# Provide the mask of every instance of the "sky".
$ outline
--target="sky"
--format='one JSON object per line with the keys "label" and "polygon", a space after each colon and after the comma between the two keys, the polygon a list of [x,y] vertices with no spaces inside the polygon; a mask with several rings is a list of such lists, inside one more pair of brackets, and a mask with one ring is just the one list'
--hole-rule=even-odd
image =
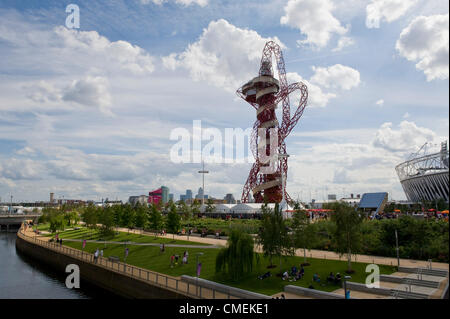
{"label": "sky", "polygon": [[[427,141],[429,151],[437,150],[441,142],[448,139],[449,120],[449,5],[445,0],[224,0],[33,1],[0,0],[0,196],[3,201],[29,201],[48,200],[50,191],[58,198],[99,200],[103,198],[127,200],[129,196],[145,194],[165,184],[177,198],[190,188],[196,193],[202,182],[199,163],[173,163],[169,153],[177,141],[170,138],[175,129],[183,128],[193,133],[193,121],[201,121],[203,128],[214,128],[224,133],[227,128],[251,128],[255,120],[255,109],[235,95],[236,89],[258,74],[262,50],[266,41],[273,40],[282,47],[289,82],[301,82],[308,86],[308,103],[301,119],[286,140],[289,163],[287,190],[292,198],[305,201],[325,199],[328,193],[339,197],[368,192],[387,191],[392,199],[403,200],[405,196],[394,167],[407,159]],[[206,164],[205,193],[221,199],[230,192],[239,200],[252,163],[235,163]],[[69,3],[79,7],[79,29],[66,24]],[[291,97],[291,105],[298,104],[298,94]]]}

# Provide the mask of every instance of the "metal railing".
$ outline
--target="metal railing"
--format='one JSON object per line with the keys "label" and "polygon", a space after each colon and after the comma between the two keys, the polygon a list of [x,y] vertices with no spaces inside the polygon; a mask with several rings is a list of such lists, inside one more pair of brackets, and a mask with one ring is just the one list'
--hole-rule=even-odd
{"label": "metal railing", "polygon": [[219,291],[215,289],[198,286],[180,279],[163,274],[138,267],[119,261],[112,261],[104,257],[100,257],[94,258],[94,254],[69,247],[53,242],[41,240],[34,236],[30,236],[25,233],[22,226],[17,235],[28,242],[32,242],[48,249],[91,264],[143,281],[149,284],[182,294],[189,298],[212,299],[241,299],[228,292]]}

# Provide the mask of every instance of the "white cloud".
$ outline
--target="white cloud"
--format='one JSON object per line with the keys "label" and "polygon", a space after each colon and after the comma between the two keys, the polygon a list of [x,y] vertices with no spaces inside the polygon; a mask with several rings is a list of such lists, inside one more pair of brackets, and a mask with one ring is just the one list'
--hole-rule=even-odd
{"label": "white cloud", "polygon": [[400,55],[411,61],[416,62],[416,68],[423,71],[426,76],[428,81],[435,79],[448,79],[449,75],[449,14],[444,15],[420,16],[414,19],[407,27],[403,29],[396,43],[396,48]]}
{"label": "white cloud", "polygon": [[393,152],[412,152],[416,150],[426,142],[438,141],[439,139],[435,133],[431,130],[423,127],[419,127],[413,122],[405,121],[401,122],[397,130],[393,129],[391,122],[384,123],[377,132],[373,144],[375,146]]}
{"label": "white cloud", "polygon": [[383,106],[384,104],[384,100],[382,99],[377,100],[375,103],[377,106]]}
{"label": "white cloud", "polygon": [[[175,0],[176,3],[185,6],[189,6],[192,4],[196,4],[200,6],[200,7],[204,7],[209,4],[209,0]],[[140,0],[141,3],[145,5],[150,3],[151,2],[152,2],[157,5],[161,5],[166,2],[168,2],[168,0]]]}
{"label": "white cloud", "polygon": [[206,6],[208,4],[208,0],[176,0],[176,3],[182,4],[183,5],[188,6],[192,4],[196,4],[202,7]]}
{"label": "white cloud", "polygon": [[404,119],[406,119],[410,117],[410,115],[407,111],[403,116]]}
{"label": "white cloud", "polygon": [[326,88],[337,88],[345,90],[349,90],[354,87],[357,87],[360,83],[360,72],[350,67],[339,64],[328,67],[313,67],[314,74],[310,80],[312,83],[317,84]]}
{"label": "white cloud", "polygon": [[15,154],[27,156],[32,156],[36,154],[36,150],[31,147],[27,146],[25,146],[25,147],[15,152],[17,153]]}
{"label": "white cloud", "polygon": [[8,179],[15,180],[32,180],[41,179],[43,176],[43,165],[40,163],[30,159],[25,159],[9,158],[8,160],[0,164],[0,176]]}
{"label": "white cloud", "polygon": [[333,183],[338,184],[347,184],[355,182],[355,181],[349,174],[348,170],[340,168],[334,172]]}
{"label": "white cloud", "polygon": [[177,54],[173,53],[163,59],[164,66],[173,70],[179,67],[183,67],[189,71],[192,78],[196,81],[202,80],[231,91],[235,91],[240,86],[253,77],[257,75],[263,47],[267,41],[273,40],[282,46],[284,45],[276,38],[263,38],[256,31],[239,28],[222,19],[211,22],[196,42],[190,44],[184,52]]}
{"label": "white cloud", "polygon": [[381,20],[387,21],[388,23],[396,20],[402,16],[413,6],[417,3],[417,0],[371,0],[371,2],[367,5],[366,10],[366,24],[367,28],[379,28]]}
{"label": "white cloud", "polygon": [[90,106],[98,106],[102,112],[107,114],[111,114],[109,108],[111,104],[111,98],[110,94],[108,90],[108,79],[101,77],[87,77],[80,80],[74,80],[70,86],[63,91],[62,99],[66,101],[72,101],[83,105]]}
{"label": "white cloud", "polygon": [[306,36],[305,40],[299,41],[300,44],[310,44],[320,49],[327,45],[333,34],[337,34],[342,36],[347,33],[349,28],[343,27],[338,19],[335,18],[332,13],[334,6],[330,0],[289,0],[285,7],[284,6],[285,15],[280,18],[280,23],[300,30],[302,34]]}
{"label": "white cloud", "polygon": [[[297,73],[293,72],[294,73],[287,73],[287,78],[289,83],[298,82],[303,82],[307,86],[308,90],[308,104],[307,102],[308,107],[324,107],[328,104],[329,100],[336,97],[336,94],[323,92],[319,86],[315,85],[304,79]],[[296,92],[292,101],[298,101],[300,96],[299,92]]]}
{"label": "white cloud", "polygon": [[62,87],[58,87],[59,85],[50,83],[46,81],[41,81],[33,85],[24,86],[24,88],[28,93],[27,97],[35,102],[47,104],[51,103],[60,106],[62,102],[74,102],[81,105],[98,107],[100,111],[107,115],[112,115],[110,108],[112,100],[108,87],[109,87],[108,78],[97,76],[98,77],[88,76],[78,80],[74,80],[69,84]]}
{"label": "white cloud", "polygon": [[38,82],[31,85],[25,86],[24,87],[25,90],[28,91],[27,97],[33,101],[40,103],[59,102],[61,99],[61,92],[53,85],[46,81],[42,80]]}
{"label": "white cloud", "polygon": [[352,38],[343,36],[339,39],[337,45],[334,49],[332,49],[333,52],[337,52],[342,50],[344,48],[353,45],[355,42]]}
{"label": "white cloud", "polygon": [[59,39],[63,40],[65,45],[64,50],[77,54],[85,54],[96,59],[103,61],[102,65],[107,64],[126,70],[137,75],[141,75],[150,73],[154,71],[154,58],[148,54],[145,50],[126,41],[121,40],[113,42],[109,41],[106,37],[101,36],[95,31],[77,31],[73,29],[68,29],[64,27],[55,27],[54,32]]}

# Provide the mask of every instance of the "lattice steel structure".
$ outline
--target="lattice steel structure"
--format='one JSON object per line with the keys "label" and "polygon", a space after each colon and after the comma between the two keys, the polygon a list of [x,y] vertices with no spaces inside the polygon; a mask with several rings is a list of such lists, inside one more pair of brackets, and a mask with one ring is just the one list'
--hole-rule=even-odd
{"label": "lattice steel structure", "polygon": [[437,153],[417,157],[409,160],[396,166],[396,170],[405,193],[409,201],[416,202],[436,200],[442,198],[449,202],[449,152],[447,146],[447,140],[441,144],[441,151]]}
{"label": "lattice steel structure", "polygon": [[[261,203],[265,201],[273,203],[281,201],[284,192],[285,198],[289,203],[290,199],[281,180],[287,177],[287,157],[277,157],[276,166],[271,173],[263,172],[262,168],[269,167],[269,163],[261,160],[262,151],[270,155],[271,144],[270,133],[275,131],[278,138],[276,149],[279,155],[286,154],[286,147],[285,140],[299,120],[302,115],[307,103],[308,93],[306,85],[300,82],[288,85],[283,56],[281,48],[271,40],[264,47],[258,76],[254,78],[238,89],[237,94],[255,108],[257,120],[254,124],[251,139],[251,147],[255,162],[250,172],[242,193],[242,202],[248,202],[251,190],[256,203]],[[298,106],[291,117],[289,94],[297,90],[301,92]],[[278,103],[282,103],[282,122],[280,126],[275,112]],[[274,76],[272,61],[273,55],[275,59],[278,71],[278,80]]]}

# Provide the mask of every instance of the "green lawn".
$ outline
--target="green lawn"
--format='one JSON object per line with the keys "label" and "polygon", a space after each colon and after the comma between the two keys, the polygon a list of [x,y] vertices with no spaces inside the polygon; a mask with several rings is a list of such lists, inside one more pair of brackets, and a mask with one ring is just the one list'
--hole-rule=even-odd
{"label": "green lawn", "polygon": [[[205,253],[198,258],[202,265],[201,278],[268,295],[272,295],[282,291],[285,285],[296,285],[304,287],[308,287],[311,283],[314,272],[318,272],[323,282],[331,271],[336,274],[338,271],[344,276],[347,264],[345,261],[339,261],[307,258],[310,266],[305,267],[305,275],[303,279],[295,282],[284,281],[275,275],[280,272],[279,266],[267,270],[268,262],[265,258],[261,257],[259,264],[255,264],[254,270],[244,278],[238,282],[231,282],[222,276],[215,274],[215,260],[219,249],[183,248],[166,247],[166,251],[161,254],[158,247],[144,246],[128,246],[129,250],[129,254],[127,258],[127,263],[144,268],[173,276],[179,276],[183,275],[196,276],[196,253],[201,252]],[[359,263],[351,263],[355,272],[352,276],[351,281],[364,283],[366,277],[365,268],[367,264]],[[104,257],[113,256],[118,256],[123,262],[124,252],[124,245],[109,245],[104,251]],[[289,270],[295,264],[298,268],[303,261],[303,257],[288,257],[282,259],[282,271]],[[315,289],[326,291],[332,291],[340,288],[340,286],[332,284],[328,284],[322,285],[315,282],[313,285]],[[103,244],[89,243],[86,246],[85,251],[93,253],[96,248],[103,249]],[[170,269],[170,255],[177,254],[181,256],[178,265]],[[381,274],[390,274],[395,271],[394,267],[381,265],[380,270]],[[189,263],[186,265],[181,264],[181,258],[186,249],[189,253]],[[273,276],[263,280],[257,279],[257,276],[268,271],[270,270]],[[81,250],[81,243],[65,242],[64,244]],[[278,264],[279,260],[274,258],[274,263]]]}
{"label": "green lawn", "polygon": [[[199,243],[191,241],[177,240],[174,241],[170,234],[165,238],[137,234],[124,232],[119,232],[112,238],[102,238],[100,234],[97,230],[90,230],[84,227],[79,227],[79,229],[66,230],[58,233],[60,238],[67,239],[76,239],[83,240],[81,239],[94,240],[107,240],[111,241],[124,242],[129,241],[139,243],[157,243],[188,245],[201,245],[207,246],[208,244]],[[48,234],[44,236],[54,237],[54,234]]]}

